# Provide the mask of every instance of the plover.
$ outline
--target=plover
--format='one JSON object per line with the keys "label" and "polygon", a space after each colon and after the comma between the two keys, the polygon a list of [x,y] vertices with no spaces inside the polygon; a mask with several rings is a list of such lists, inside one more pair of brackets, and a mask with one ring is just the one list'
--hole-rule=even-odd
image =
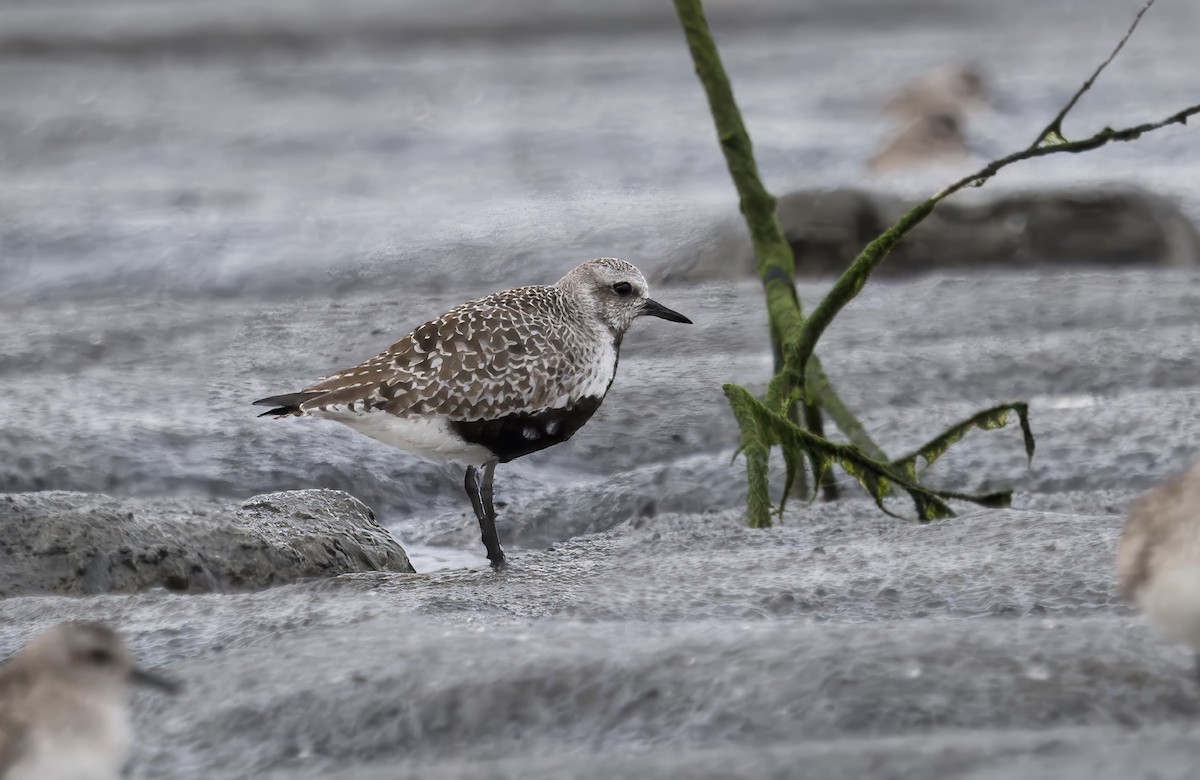
{"label": "plover", "polygon": [[171,691],[176,686],[135,666],[134,660],[115,631],[99,623],[72,622],[61,624],[35,638],[0,667],[0,780],[116,780],[120,775],[132,737],[125,695],[130,684],[145,684]]}
{"label": "plover", "polygon": [[1132,504],[1118,547],[1117,566],[1122,596],[1137,605],[1153,625],[1170,639],[1190,645],[1196,652],[1196,675],[1200,680],[1200,462],[1189,470],[1148,491]]}
{"label": "plover", "polygon": [[967,155],[967,145],[959,118],[953,113],[936,113],[918,118],[902,128],[886,142],[883,148],[870,159],[869,168],[877,173],[886,171],[932,164],[955,163],[965,159]]}
{"label": "plover", "polygon": [[427,458],[457,462],[466,466],[464,485],[478,520],[488,559],[496,570],[505,567],[505,556],[494,527],[493,478],[495,466],[568,440],[597,411],[614,379],[622,337],[635,319],[647,315],[690,325],[690,319],[649,298],[647,281],[635,266],[614,258],[598,258],[577,266],[552,285],[529,286],[497,292],[463,304],[413,330],[377,356],[329,376],[298,392],[264,398],[253,403],[275,407],[259,416],[311,416],[334,420],[377,440]]}
{"label": "plover", "polygon": [[938,113],[964,114],[994,104],[987,83],[980,70],[973,66],[938,67],[906,83],[883,104],[885,112],[904,119],[913,119]]}

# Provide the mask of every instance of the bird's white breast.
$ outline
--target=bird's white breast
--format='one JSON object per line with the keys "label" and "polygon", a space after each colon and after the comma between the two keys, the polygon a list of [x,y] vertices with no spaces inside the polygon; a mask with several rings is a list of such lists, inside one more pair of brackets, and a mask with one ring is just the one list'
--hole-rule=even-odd
{"label": "bird's white breast", "polygon": [[1200,556],[1194,548],[1188,556],[1181,555],[1163,556],[1156,561],[1157,566],[1139,589],[1137,595],[1137,603],[1148,619],[1165,635],[1173,640],[1185,643],[1200,652]]}
{"label": "bird's white breast", "polygon": [[[131,742],[131,730],[126,706],[122,700],[93,701],[60,721],[54,712],[46,712],[47,718],[31,724],[27,755],[13,766],[5,780],[119,780]],[[90,726],[84,729],[74,728],[80,718],[89,719]]]}
{"label": "bird's white breast", "polygon": [[481,465],[495,458],[484,447],[466,442],[452,431],[447,418],[440,416],[398,416],[382,411],[358,412],[329,409],[316,415],[344,424],[361,433],[389,445],[432,460],[445,460],[472,465]]}
{"label": "bird's white breast", "polygon": [[577,386],[571,389],[570,395],[576,400],[583,398],[603,398],[615,375],[618,353],[611,335],[606,332],[598,336],[598,349],[592,360],[588,364],[581,381]]}

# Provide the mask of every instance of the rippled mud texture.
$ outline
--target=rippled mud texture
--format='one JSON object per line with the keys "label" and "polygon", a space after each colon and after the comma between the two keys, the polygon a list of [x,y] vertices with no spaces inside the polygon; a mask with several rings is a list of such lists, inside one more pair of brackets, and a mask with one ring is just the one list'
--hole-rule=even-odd
{"label": "rippled mud texture", "polygon": [[[367,504],[403,544],[446,540],[473,551],[479,544],[459,468],[431,464],[325,421],[260,419],[249,402],[377,352],[397,334],[450,306],[451,295],[427,300],[400,292],[258,305],[245,302],[163,303],[50,303],[0,311],[0,350],[9,411],[0,430],[0,486],[11,492],[62,489],[151,497],[165,495],[241,500],[258,492],[319,487],[345,490]],[[830,377],[888,451],[901,454],[977,408],[1014,399],[1029,399],[1040,450],[1030,470],[1015,429],[973,434],[927,474],[931,480],[974,491],[1012,486],[1035,493],[1069,490],[1144,489],[1188,464],[1200,427],[1192,410],[1200,399],[1193,369],[1200,361],[1195,312],[1200,305],[1200,278],[1192,271],[1150,271],[1029,278],[1020,275],[945,277],[868,287],[829,331],[820,348]],[[496,482],[503,540],[535,546],[610,527],[634,515],[735,508],[744,500],[741,463],[730,466],[738,435],[719,384],[768,378],[771,360],[761,347],[765,324],[756,283],[720,284],[663,287],[654,293],[697,321],[683,334],[642,322],[627,336],[616,381],[599,413],[570,442],[498,468]],[[800,292],[810,302],[821,288],[806,286]]]}
{"label": "rippled mud texture", "polygon": [[[329,487],[360,499],[410,555],[418,574],[358,573],[243,591],[21,595],[0,599],[0,658],[58,620],[107,619],[125,631],[141,661],[187,683],[179,698],[138,695],[133,780],[555,778],[843,777],[1098,780],[1194,776],[1200,699],[1187,650],[1166,645],[1116,597],[1112,561],[1123,514],[1133,496],[1196,460],[1200,429],[1200,275],[1186,267],[1036,275],[1022,270],[946,274],[868,285],[820,343],[826,370],[887,451],[900,454],[978,407],[1028,399],[1039,447],[1029,468],[1016,429],[972,434],[924,476],[961,490],[1017,488],[1012,510],[972,510],[956,521],[923,527],[883,517],[865,500],[791,507],[781,527],[755,532],[743,526],[742,463],[730,463],[738,439],[719,384],[766,382],[771,367],[757,282],[657,283],[652,295],[697,322],[685,331],[641,324],[628,335],[610,398],[571,442],[500,468],[495,488],[511,571],[489,573],[458,469],[432,465],[319,420],[259,420],[249,402],[370,356],[455,303],[500,287],[552,280],[587,257],[616,253],[654,274],[696,257],[736,207],[699,87],[667,4],[472,3],[403,1],[7,3],[0,13],[0,176],[0,491],[100,492],[137,509],[147,535],[201,511],[219,515],[264,492]],[[712,2],[715,26],[769,185],[777,193],[850,187],[910,200],[954,179],[955,169],[868,180],[864,165],[886,128],[878,109],[889,91],[921,70],[972,53],[1018,101],[970,126],[999,151],[1025,146],[1123,31],[1135,9],[1124,0],[997,3],[753,2]],[[1195,101],[1197,4],[1161,2],[1075,116],[1080,128],[1155,119]],[[1118,182],[1173,199],[1194,222],[1200,206],[1193,127],[1094,154],[1013,167],[973,196]],[[810,307],[822,285],[799,287]],[[211,549],[194,540],[181,557]]]}
{"label": "rippled mud texture", "polygon": [[[1146,747],[1187,729],[1200,708],[1186,652],[1165,646],[1114,600],[1110,563],[1119,515],[1012,510],[976,512],[955,522],[920,527],[884,519],[863,499],[789,514],[785,526],[763,531],[746,529],[738,512],[658,516],[517,557],[510,572],[450,571],[414,577],[359,575],[238,596],[149,594],[88,599],[12,598],[0,603],[5,625],[36,626],[82,614],[118,620],[134,634],[141,656],[187,682],[181,702],[143,701],[134,776],[245,777],[273,768],[298,777],[373,777],[362,768],[428,777],[588,774],[596,762],[619,761],[627,776],[711,777],[709,759],[767,771],[788,757],[809,757],[821,768],[861,767],[864,777],[892,777],[891,767],[937,768],[944,760],[995,772],[1015,757],[1091,767],[1086,734],[1105,742],[1115,729],[1151,726]],[[1155,761],[1187,758],[1178,749]]]}

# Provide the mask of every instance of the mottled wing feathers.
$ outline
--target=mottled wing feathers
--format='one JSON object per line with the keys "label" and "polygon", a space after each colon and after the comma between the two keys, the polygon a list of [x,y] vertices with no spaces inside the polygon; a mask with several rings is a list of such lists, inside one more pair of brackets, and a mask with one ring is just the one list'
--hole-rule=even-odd
{"label": "mottled wing feathers", "polygon": [[285,416],[294,416],[302,414],[301,406],[304,402],[320,396],[322,392],[298,392],[264,398],[254,401],[253,405],[277,407],[259,415],[259,417],[270,416],[280,417]]}
{"label": "mottled wing feathers", "polygon": [[577,400],[578,392],[598,385],[590,374],[598,356],[584,345],[595,341],[594,334],[584,333],[582,321],[567,318],[560,291],[553,287],[537,286],[503,291],[463,304],[414,330],[382,353],[358,365],[333,374],[297,393],[262,400],[281,406],[267,414],[307,414],[359,412],[381,410],[398,415],[442,415],[454,420],[479,420],[510,413],[563,407]]}

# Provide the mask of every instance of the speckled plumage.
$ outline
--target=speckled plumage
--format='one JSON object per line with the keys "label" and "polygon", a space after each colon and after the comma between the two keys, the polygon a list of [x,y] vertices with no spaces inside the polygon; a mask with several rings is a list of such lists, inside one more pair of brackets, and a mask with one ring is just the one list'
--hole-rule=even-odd
{"label": "speckled plumage", "polygon": [[[425,457],[451,460],[468,464],[468,491],[483,524],[490,504],[490,467],[570,439],[599,407],[614,379],[622,337],[635,318],[648,315],[685,323],[690,320],[648,298],[645,277],[632,264],[613,258],[601,258],[578,265],[553,285],[537,285],[500,291],[463,304],[420,326],[371,359],[332,374],[298,392],[262,399],[255,404],[274,406],[265,416],[312,416],[335,420],[371,437]],[[487,467],[484,483],[472,484],[470,468]]]}
{"label": "speckled plumage", "polygon": [[[633,265],[613,258],[599,258],[574,269],[554,285],[536,285],[497,292],[460,305],[415,329],[378,355],[355,366],[337,372],[295,394],[263,400],[282,407],[269,413],[278,416],[317,416],[336,420],[402,448],[361,418],[381,412],[399,418],[441,419],[451,424],[496,420],[512,415],[535,416],[546,411],[573,409],[580,404],[597,408],[615,377],[620,341],[633,316],[612,317],[582,293],[580,280],[598,269],[633,278],[645,294],[645,280]],[[436,452],[416,445],[418,455],[484,462],[489,459],[484,453]],[[525,430],[529,438],[562,440],[552,420],[548,430]]]}
{"label": "speckled plumage", "polygon": [[458,306],[438,318],[418,327],[380,354],[351,368],[342,370],[301,391],[320,394],[301,404],[297,414],[332,411],[362,412],[379,410],[396,415],[438,415],[465,421],[489,419],[509,413],[567,407],[584,395],[604,395],[613,377],[617,358],[613,337],[588,322],[582,312],[570,306],[564,291],[554,286],[531,286],[494,293]]}

